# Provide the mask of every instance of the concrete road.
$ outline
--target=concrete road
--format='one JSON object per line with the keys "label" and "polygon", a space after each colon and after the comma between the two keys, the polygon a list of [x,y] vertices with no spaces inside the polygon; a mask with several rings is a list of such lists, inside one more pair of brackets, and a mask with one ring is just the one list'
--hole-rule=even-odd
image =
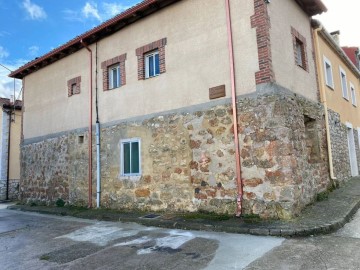
{"label": "concrete road", "polygon": [[284,241],[282,245],[275,248],[262,257],[258,259],[246,267],[247,270],[258,270],[263,269],[272,270],[301,270],[320,270],[324,269],[333,270],[360,270],[360,210],[351,222],[347,224],[337,232],[331,235],[288,240]]}
{"label": "concrete road", "polygon": [[99,222],[67,217],[58,217],[0,209],[0,269],[122,269],[184,269],[188,270],[195,269],[242,269],[269,251],[281,245],[284,239],[271,237],[260,237],[245,235],[191,231],[169,230],[142,226],[131,223],[109,222]]}

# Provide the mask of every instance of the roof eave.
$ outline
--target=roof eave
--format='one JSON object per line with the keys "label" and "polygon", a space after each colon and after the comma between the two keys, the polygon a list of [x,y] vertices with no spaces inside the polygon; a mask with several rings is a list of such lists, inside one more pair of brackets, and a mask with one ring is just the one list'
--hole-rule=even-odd
{"label": "roof eave", "polygon": [[69,41],[63,45],[38,58],[28,63],[9,74],[9,77],[20,79],[22,79],[29,74],[34,72],[84,48],[84,45],[79,41],[83,40],[86,44],[90,45],[139,20],[167,6],[181,0],[146,0],[116,16],[100,25]]}
{"label": "roof eave", "polygon": [[307,14],[309,17],[322,14],[323,12],[327,12],[327,8],[323,3],[321,0],[295,0],[299,5]]}

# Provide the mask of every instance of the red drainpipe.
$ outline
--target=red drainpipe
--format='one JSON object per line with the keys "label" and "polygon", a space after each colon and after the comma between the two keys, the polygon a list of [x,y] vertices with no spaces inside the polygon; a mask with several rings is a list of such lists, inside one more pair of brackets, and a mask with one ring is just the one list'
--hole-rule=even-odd
{"label": "red drainpipe", "polygon": [[89,128],[88,126],[89,133],[88,154],[89,158],[88,163],[88,207],[92,209],[92,87],[92,57],[92,51],[84,41],[81,38],[80,43],[89,51],[90,55],[90,80],[89,101]]}
{"label": "red drainpipe", "polygon": [[240,151],[238,135],[237,110],[236,101],[236,89],[235,74],[234,53],[232,32],[231,17],[230,8],[230,4],[229,0],[225,0],[226,6],[227,33],[228,35],[228,45],[230,64],[231,87],[232,99],[233,122],[234,134],[234,139],[236,155],[236,166],[237,188],[237,204],[236,217],[240,217],[242,213],[243,184],[242,182],[241,175]]}

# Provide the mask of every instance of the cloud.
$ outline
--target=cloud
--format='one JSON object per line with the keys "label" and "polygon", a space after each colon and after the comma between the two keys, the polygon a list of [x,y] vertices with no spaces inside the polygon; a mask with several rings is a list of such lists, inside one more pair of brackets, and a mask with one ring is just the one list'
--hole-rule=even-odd
{"label": "cloud", "polygon": [[127,9],[131,7],[131,6],[120,4],[122,3],[110,2],[105,2],[100,5],[93,1],[89,1],[82,7],[81,11],[79,11],[68,9],[63,10],[62,12],[64,15],[64,19],[70,21],[84,22],[88,19],[94,19],[100,22],[100,23],[117,15]]}
{"label": "cloud", "polygon": [[32,46],[28,48],[29,52],[29,56],[34,57],[38,56],[39,48],[38,46]]}
{"label": "cloud", "polygon": [[68,9],[64,10],[62,12],[64,15],[63,19],[64,18],[66,20],[74,22],[83,22],[83,19],[80,13],[80,12]]}
{"label": "cloud", "polygon": [[130,6],[126,6],[122,4],[114,3],[106,3],[106,2],[102,4],[102,5],[104,12],[105,17],[106,15],[106,19],[113,17],[117,15],[127,9],[131,7]]}
{"label": "cloud", "polygon": [[[10,72],[6,69],[1,66],[0,67],[0,97],[10,98],[10,96],[14,94],[14,80],[13,78],[9,78],[8,76]],[[15,70],[21,66],[28,62],[28,60],[19,59],[14,62],[4,62],[2,63],[3,65],[11,70]],[[15,80],[15,94],[17,99],[21,98],[20,94],[22,86],[22,81],[20,80]]]}
{"label": "cloud", "polygon": [[33,3],[29,0],[24,0],[22,6],[23,4],[23,7],[26,11],[32,20],[41,20],[46,18],[47,16],[47,15],[43,8]]}
{"label": "cloud", "polygon": [[99,12],[97,6],[97,4],[92,2],[87,2],[84,7],[83,6],[82,12],[86,19],[92,17],[102,22],[102,18],[100,17]]}
{"label": "cloud", "polygon": [[0,31],[0,37],[2,37],[10,35],[10,33],[6,31]]}
{"label": "cloud", "polygon": [[8,57],[9,55],[8,51],[4,48],[1,46],[0,47],[0,59],[3,59]]}

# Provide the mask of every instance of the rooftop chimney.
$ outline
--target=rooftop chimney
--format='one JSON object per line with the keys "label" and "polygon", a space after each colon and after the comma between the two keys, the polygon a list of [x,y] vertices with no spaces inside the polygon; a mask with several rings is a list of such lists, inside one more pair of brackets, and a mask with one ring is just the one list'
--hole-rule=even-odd
{"label": "rooftop chimney", "polygon": [[337,45],[340,46],[340,32],[339,30],[337,31],[331,32],[330,34],[335,42],[336,42]]}

